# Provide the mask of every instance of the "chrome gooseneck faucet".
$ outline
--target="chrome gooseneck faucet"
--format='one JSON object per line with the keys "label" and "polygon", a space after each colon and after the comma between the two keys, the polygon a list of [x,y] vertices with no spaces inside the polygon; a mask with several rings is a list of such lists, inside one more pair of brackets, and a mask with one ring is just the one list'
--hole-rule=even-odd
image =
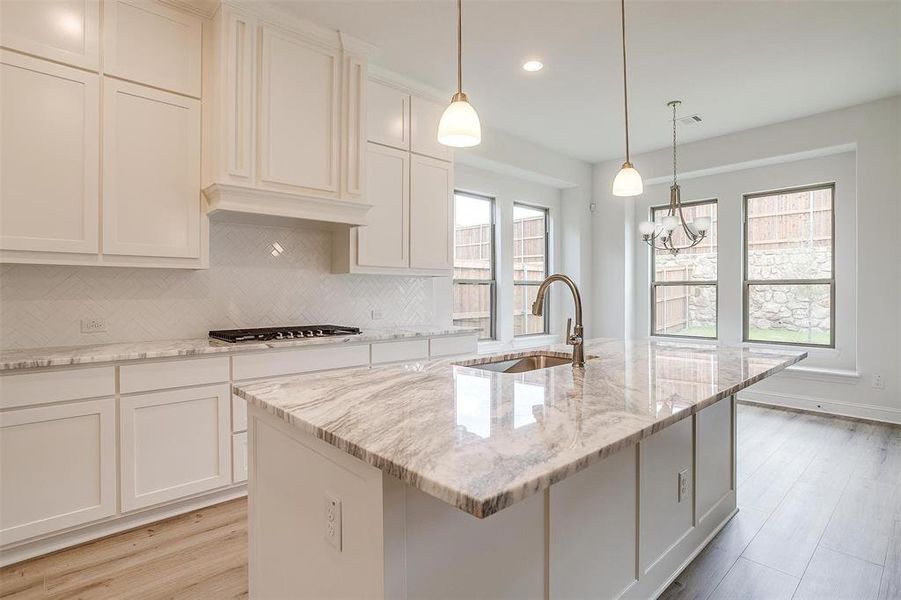
{"label": "chrome gooseneck faucet", "polygon": [[553,281],[561,281],[568,286],[574,297],[575,313],[575,327],[572,329],[572,318],[567,319],[566,343],[573,346],[573,367],[584,367],[583,329],[581,296],[578,288],[571,278],[562,274],[552,274],[545,279],[538,288],[536,300],[532,305],[532,314],[536,316],[542,315],[545,296],[548,288]]}

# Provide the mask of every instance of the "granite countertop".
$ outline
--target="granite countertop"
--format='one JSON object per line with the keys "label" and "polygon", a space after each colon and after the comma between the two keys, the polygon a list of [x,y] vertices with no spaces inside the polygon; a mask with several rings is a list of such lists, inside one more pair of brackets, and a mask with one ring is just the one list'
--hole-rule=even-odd
{"label": "granite countertop", "polygon": [[0,351],[0,371],[8,370],[160,358],[194,356],[296,347],[349,343],[364,343],[411,338],[476,333],[478,329],[465,327],[424,325],[387,328],[365,328],[360,335],[340,336],[279,341],[230,343],[205,338],[121,343],[15,350]]}
{"label": "granite countertop", "polygon": [[[580,372],[567,365],[517,374],[491,372],[466,366],[486,359],[419,362],[361,370],[315,373],[235,386],[236,393],[257,407],[429,494],[481,518],[539,492],[595,462],[807,357],[806,352],[752,348],[748,346],[656,341],[599,339],[586,341],[586,366]],[[568,352],[569,346],[557,345],[549,350]]]}

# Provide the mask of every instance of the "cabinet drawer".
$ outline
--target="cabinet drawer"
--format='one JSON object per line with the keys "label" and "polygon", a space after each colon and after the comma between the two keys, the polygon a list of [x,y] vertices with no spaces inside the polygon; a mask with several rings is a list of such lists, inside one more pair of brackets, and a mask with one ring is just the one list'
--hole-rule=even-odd
{"label": "cabinet drawer", "polygon": [[111,366],[103,367],[4,375],[0,379],[0,408],[4,409],[71,400],[115,395],[115,368]]}
{"label": "cabinet drawer", "polygon": [[229,409],[230,393],[228,383],[211,386],[174,390],[123,397],[120,401],[120,422],[122,509],[128,511],[182,498],[230,484],[231,431],[229,425]]}
{"label": "cabinet drawer", "polygon": [[7,544],[82,524],[113,515],[116,511],[116,408],[114,398],[90,400],[66,404],[14,410],[0,414],[0,474],[3,483],[0,487],[0,544]]}
{"label": "cabinet drawer", "polygon": [[239,483],[247,480],[248,476],[248,462],[247,439],[247,432],[232,435],[233,478],[233,483]]}
{"label": "cabinet drawer", "polygon": [[247,427],[247,402],[239,396],[232,394],[232,431],[236,433],[239,432],[246,431]]}
{"label": "cabinet drawer", "polygon": [[475,354],[478,350],[477,338],[473,335],[458,336],[437,338],[430,339],[430,357],[438,357],[468,354]]}
{"label": "cabinet drawer", "polygon": [[233,380],[239,380],[282,375],[365,365],[369,363],[369,345],[342,346],[341,345],[269,352],[235,356],[233,360]]}
{"label": "cabinet drawer", "polygon": [[195,359],[187,359],[139,364],[124,365],[120,367],[120,393],[127,393],[223,382],[229,381],[228,357],[218,357]]}
{"label": "cabinet drawer", "polygon": [[416,340],[408,340],[375,344],[372,345],[372,364],[377,364],[410,360],[418,360],[428,358],[428,340],[424,339],[418,339]]}

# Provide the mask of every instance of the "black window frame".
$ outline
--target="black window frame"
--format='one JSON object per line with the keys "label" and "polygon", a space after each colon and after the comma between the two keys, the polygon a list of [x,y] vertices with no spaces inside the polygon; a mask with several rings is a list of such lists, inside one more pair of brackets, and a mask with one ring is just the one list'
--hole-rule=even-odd
{"label": "black window frame", "polygon": [[[824,183],[812,184],[743,194],[742,205],[742,262],[743,280],[742,303],[742,339],[744,343],[822,348],[836,348],[836,276],[835,267],[836,245],[835,227],[836,221],[836,210],[835,181]],[[778,279],[752,280],[748,278],[748,234],[749,228],[748,201],[755,198],[819,190],[831,189],[831,226],[830,230],[831,254],[831,279]],[[749,339],[750,327],[750,288],[754,285],[826,285],[830,285],[830,344],[819,344],[811,342],[792,342]]]}
{"label": "black window frame", "polygon": [[[490,307],[489,314],[489,337],[479,337],[479,341],[492,341],[497,339],[497,257],[496,234],[496,198],[489,196],[458,189],[454,189],[454,224],[456,224],[456,199],[458,195],[489,202],[490,257],[490,279],[459,279],[453,276],[452,283],[452,292],[459,285],[465,285],[488,286]],[[456,237],[454,233],[454,247],[456,247]],[[456,271],[456,263],[452,267]]]}
{"label": "black window frame", "polygon": [[[719,340],[719,288],[718,284],[719,272],[719,255],[717,247],[717,280],[685,280],[660,282],[656,281],[656,269],[655,258],[657,250],[650,247],[650,275],[649,279],[650,315],[650,336],[698,340]],[[658,287],[673,287],[676,286],[713,286],[715,291],[716,312],[714,336],[706,336],[686,335],[656,332],[656,304]],[[719,213],[718,197],[680,203],[682,207],[690,207],[709,204],[715,205],[717,210],[717,231],[718,233]],[[654,221],[654,211],[669,209],[669,204],[649,206],[649,220]],[[717,232],[717,246],[719,242],[719,236]]]}

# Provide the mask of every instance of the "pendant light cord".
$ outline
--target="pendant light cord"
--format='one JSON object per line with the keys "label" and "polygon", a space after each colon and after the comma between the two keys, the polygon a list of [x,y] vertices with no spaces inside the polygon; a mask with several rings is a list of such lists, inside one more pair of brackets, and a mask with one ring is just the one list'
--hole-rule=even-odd
{"label": "pendant light cord", "polygon": [[677,102],[672,102],[673,114],[673,185],[677,185],[677,158],[676,147],[677,143],[676,138],[676,112],[678,104]]}
{"label": "pendant light cord", "polygon": [[622,45],[623,69],[624,104],[625,126],[625,147],[626,163],[630,163],[629,134],[628,100],[627,83],[626,47],[625,7],[625,0],[621,0]]}
{"label": "pendant light cord", "polygon": [[457,92],[462,94],[462,0],[457,0],[457,10],[458,14],[457,31]]}

